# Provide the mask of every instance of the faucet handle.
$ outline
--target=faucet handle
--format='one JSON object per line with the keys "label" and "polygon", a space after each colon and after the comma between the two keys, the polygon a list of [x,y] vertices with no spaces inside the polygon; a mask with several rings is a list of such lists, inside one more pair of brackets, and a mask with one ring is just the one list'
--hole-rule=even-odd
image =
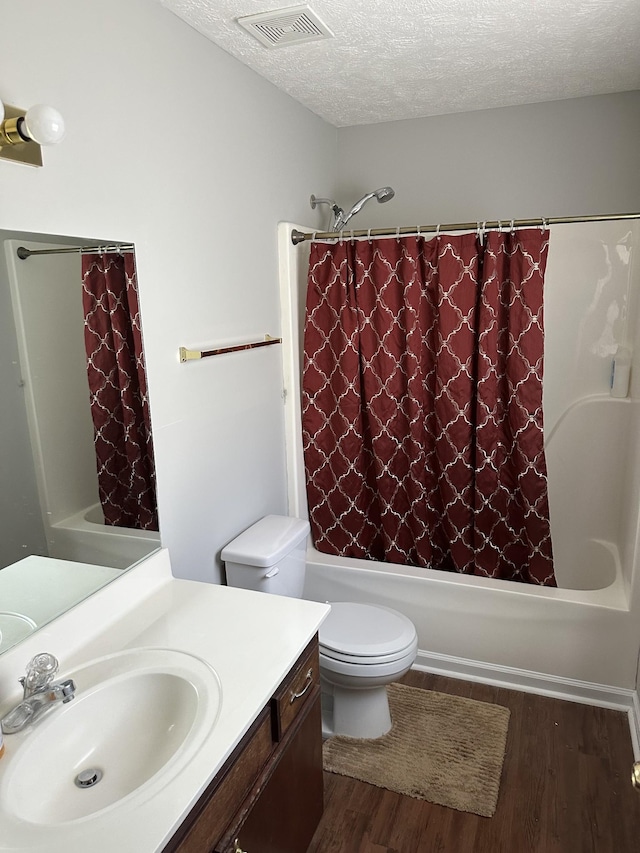
{"label": "faucet handle", "polygon": [[75,695],[76,687],[75,682],[71,679],[67,679],[59,684],[59,689],[61,698],[63,703],[67,703],[73,699]]}
{"label": "faucet handle", "polygon": [[50,684],[58,670],[58,660],[51,653],[39,653],[32,658],[26,669],[27,675],[19,680],[24,688],[25,697],[42,690],[49,684]]}

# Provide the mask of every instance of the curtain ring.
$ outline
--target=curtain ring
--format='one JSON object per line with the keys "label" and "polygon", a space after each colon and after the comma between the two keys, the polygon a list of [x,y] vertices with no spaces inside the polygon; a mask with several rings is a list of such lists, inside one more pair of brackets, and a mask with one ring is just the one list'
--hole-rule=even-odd
{"label": "curtain ring", "polygon": [[511,234],[513,234],[515,229],[514,223],[515,221],[512,217],[512,219],[510,223],[510,230]]}
{"label": "curtain ring", "polygon": [[542,217],[541,220],[541,232],[545,232],[543,231],[547,229],[547,221],[545,217]]}
{"label": "curtain ring", "polygon": [[400,226],[397,227],[396,235],[396,239],[399,244],[400,240]]}
{"label": "curtain ring", "polygon": [[342,245],[343,243],[344,230],[340,230],[339,235],[339,244]]}
{"label": "curtain ring", "polygon": [[502,225],[501,220],[497,220],[498,224],[498,231],[501,235],[502,231]]}
{"label": "curtain ring", "polygon": [[350,233],[351,235],[351,245],[353,245],[355,244],[354,233],[352,228]]}
{"label": "curtain ring", "polygon": [[367,236],[368,242],[371,246],[372,241],[371,240],[371,228],[369,228],[367,232]]}
{"label": "curtain ring", "polygon": [[442,224],[438,223],[436,230],[435,236],[436,240],[439,240],[440,238],[440,231],[441,225]]}
{"label": "curtain ring", "polygon": [[421,234],[421,226],[417,226],[417,236],[419,237],[423,236]]}

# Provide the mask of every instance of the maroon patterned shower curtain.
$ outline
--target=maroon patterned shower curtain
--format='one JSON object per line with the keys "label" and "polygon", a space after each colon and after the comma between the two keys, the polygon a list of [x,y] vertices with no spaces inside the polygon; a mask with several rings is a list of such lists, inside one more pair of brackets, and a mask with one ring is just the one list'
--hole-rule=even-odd
{"label": "maroon patterned shower curtain", "polygon": [[475,233],[434,238],[413,237],[311,244],[303,368],[303,443],[312,536],[318,550],[328,553],[554,586],[543,441],[542,394],[543,348],[543,284],[549,232],[532,229],[508,233],[490,232],[483,243]]}
{"label": "maroon patterned shower curtain", "polygon": [[105,253],[82,255],[83,303],[85,318],[85,343],[100,497],[106,524],[145,530],[158,530],[155,484],[155,472],[138,301],[135,259],[133,253]]}

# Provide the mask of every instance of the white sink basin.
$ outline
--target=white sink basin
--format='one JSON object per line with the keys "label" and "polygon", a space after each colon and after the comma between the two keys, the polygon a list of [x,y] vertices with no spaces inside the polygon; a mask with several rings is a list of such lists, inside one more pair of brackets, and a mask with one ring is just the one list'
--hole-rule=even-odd
{"label": "white sink basin", "polygon": [[[216,724],[221,704],[221,687],[216,672],[200,659],[178,651],[158,649],[134,649],[99,659],[62,676],[74,678],[77,696],[69,703],[58,705],[27,730],[5,737],[6,753],[0,766],[0,821],[9,820],[49,827],[87,819],[127,803],[136,804],[154,794],[184,769]],[[90,786],[80,788],[76,781],[79,774]]]}

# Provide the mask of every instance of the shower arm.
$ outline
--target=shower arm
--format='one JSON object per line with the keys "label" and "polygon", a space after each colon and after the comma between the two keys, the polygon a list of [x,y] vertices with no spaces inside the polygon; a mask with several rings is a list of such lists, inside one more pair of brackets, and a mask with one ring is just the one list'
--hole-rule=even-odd
{"label": "shower arm", "polygon": [[344,214],[343,208],[342,210],[333,199],[325,198],[317,198],[313,193],[310,197],[310,205],[313,210],[318,204],[325,204],[330,207],[334,217],[334,220],[330,227],[335,228],[335,225]]}

